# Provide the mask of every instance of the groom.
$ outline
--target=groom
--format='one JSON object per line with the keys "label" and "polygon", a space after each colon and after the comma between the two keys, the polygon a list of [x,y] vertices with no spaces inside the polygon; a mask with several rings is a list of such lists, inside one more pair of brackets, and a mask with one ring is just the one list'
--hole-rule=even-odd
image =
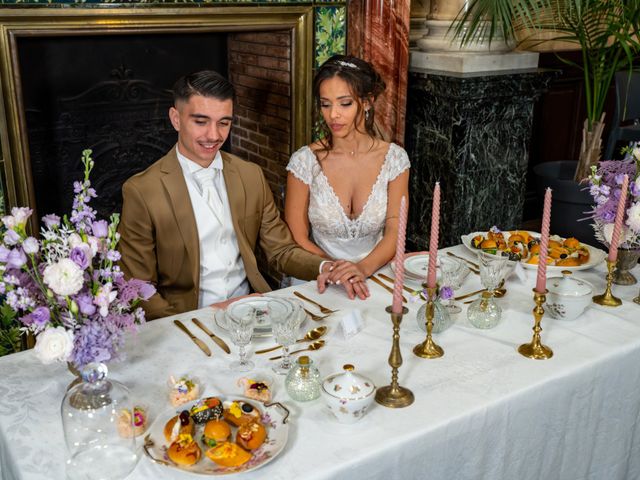
{"label": "groom", "polygon": [[[178,143],[169,153],[142,172],[128,179],[123,186],[123,207],[120,226],[121,266],[126,276],[151,281],[158,291],[144,306],[148,320],[184,312],[255,292],[268,292],[270,287],[258,269],[254,251],[258,243],[266,254],[267,260],[279,270],[295,277],[310,280],[317,278],[320,292],[324,291],[335,262],[328,262],[296,245],[286,225],[281,219],[268,185],[259,166],[219,150],[229,135],[233,117],[234,88],[224,77],[213,71],[202,71],[179,78],[174,87],[174,106],[169,109],[169,117],[178,134]],[[355,286],[346,279],[330,279],[343,284],[350,298],[367,296],[359,283]]]}

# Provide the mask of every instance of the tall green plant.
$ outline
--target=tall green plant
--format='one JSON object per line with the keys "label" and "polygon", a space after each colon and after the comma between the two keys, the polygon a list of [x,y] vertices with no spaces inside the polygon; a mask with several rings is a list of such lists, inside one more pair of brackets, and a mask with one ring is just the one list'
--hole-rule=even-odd
{"label": "tall green plant", "polygon": [[[471,0],[465,11],[461,10],[454,22],[453,32],[463,45],[485,38],[491,41],[499,33],[508,40],[515,41],[518,31],[524,29],[534,32],[553,32],[550,39],[534,41],[534,44],[554,40],[573,43],[580,47],[582,52],[582,65],[559,56],[564,62],[582,70],[587,114],[587,132],[593,132],[596,125],[601,120],[607,95],[616,72],[622,70],[631,70],[640,52],[640,0]],[[597,157],[599,153],[599,137],[597,142],[589,142],[598,145]],[[582,152],[589,149],[583,144]]]}

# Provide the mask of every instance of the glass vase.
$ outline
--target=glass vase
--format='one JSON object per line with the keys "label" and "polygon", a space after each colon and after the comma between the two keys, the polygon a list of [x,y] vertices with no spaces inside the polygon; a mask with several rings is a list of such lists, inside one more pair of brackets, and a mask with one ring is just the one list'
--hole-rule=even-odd
{"label": "glass vase", "polygon": [[321,379],[319,370],[313,365],[313,361],[307,356],[301,356],[287,374],[285,381],[285,387],[288,394],[293,400],[301,402],[314,400],[320,396]]}
{"label": "glass vase", "polygon": [[475,327],[481,329],[492,329],[500,323],[502,310],[493,297],[490,292],[483,292],[482,297],[470,304],[467,311],[467,317],[470,323]]}
{"label": "glass vase", "polygon": [[135,468],[138,458],[134,436],[127,438],[119,432],[118,425],[122,423],[122,410],[133,411],[128,389],[119,382],[107,379],[108,368],[102,363],[90,363],[80,370],[81,382],[71,386],[63,398],[61,409],[63,429],[68,455],[66,464],[67,478],[74,480],[108,480],[123,479]]}
{"label": "glass vase", "polygon": [[[440,300],[437,298],[434,302],[434,313],[432,334],[441,333],[450,327],[453,323],[452,319],[446,307],[442,304]],[[427,302],[425,302],[418,311],[416,318],[417,323],[422,331],[426,332],[426,316]]]}

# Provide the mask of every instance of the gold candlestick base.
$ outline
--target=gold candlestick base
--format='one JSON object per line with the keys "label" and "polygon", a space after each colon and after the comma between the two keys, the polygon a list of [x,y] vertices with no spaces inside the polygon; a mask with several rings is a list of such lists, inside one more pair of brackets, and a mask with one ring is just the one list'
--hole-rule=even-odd
{"label": "gold candlestick base", "polygon": [[618,298],[613,295],[611,289],[613,278],[613,273],[617,262],[613,262],[606,260],[608,273],[606,277],[607,281],[606,289],[604,293],[593,297],[593,302],[600,305],[605,306],[616,307],[621,305],[622,303],[621,299]]}
{"label": "gold candlestick base", "polygon": [[434,342],[432,338],[433,321],[434,313],[434,300],[436,292],[436,288],[431,288],[427,287],[427,296],[426,321],[426,327],[427,335],[425,341],[414,347],[413,352],[416,356],[423,358],[432,359],[442,357],[444,353],[443,349]]}
{"label": "gold candlestick base", "polygon": [[543,293],[539,293],[534,288],[534,300],[536,304],[533,310],[534,318],[535,320],[533,330],[534,333],[531,342],[527,344],[523,344],[518,347],[518,352],[524,356],[538,360],[543,359],[550,359],[553,355],[553,351],[548,347],[542,344],[541,341],[540,333],[542,329],[540,325],[544,312],[542,305],[545,302],[547,290]]}
{"label": "gold candlestick base", "polygon": [[640,304],[640,294],[639,296],[633,299],[633,302],[639,304]]}
{"label": "gold candlestick base", "polygon": [[375,395],[376,402],[384,406],[391,408],[400,408],[408,406],[412,404],[414,400],[414,395],[410,390],[398,384],[398,372],[399,368],[402,364],[402,358],[399,346],[399,331],[403,315],[408,314],[408,309],[404,306],[401,314],[393,313],[390,306],[385,309],[391,316],[393,327],[393,338],[392,347],[388,362],[392,369],[392,380],[390,385],[378,388]]}

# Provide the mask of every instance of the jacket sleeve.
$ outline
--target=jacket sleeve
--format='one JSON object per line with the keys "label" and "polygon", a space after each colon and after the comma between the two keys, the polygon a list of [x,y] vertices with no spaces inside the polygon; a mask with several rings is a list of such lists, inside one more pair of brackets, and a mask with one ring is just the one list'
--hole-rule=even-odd
{"label": "jacket sleeve", "polygon": [[[123,205],[120,225],[118,230],[121,236],[119,244],[119,250],[121,255],[120,266],[126,278],[136,278],[149,281],[158,288],[158,282],[155,229],[145,201],[143,196],[132,182],[128,181],[123,185]],[[148,320],[154,319],[179,313],[177,309],[166,300],[160,293],[156,292],[150,299],[142,304]]]}
{"label": "jacket sleeve", "polygon": [[259,186],[262,190],[263,204],[260,232],[260,244],[270,264],[275,266],[277,270],[304,280],[314,280],[318,276],[320,264],[324,259],[305,250],[295,243],[288,227],[281,217],[274,201],[272,193],[263,174],[262,169],[258,168],[259,174]]}

